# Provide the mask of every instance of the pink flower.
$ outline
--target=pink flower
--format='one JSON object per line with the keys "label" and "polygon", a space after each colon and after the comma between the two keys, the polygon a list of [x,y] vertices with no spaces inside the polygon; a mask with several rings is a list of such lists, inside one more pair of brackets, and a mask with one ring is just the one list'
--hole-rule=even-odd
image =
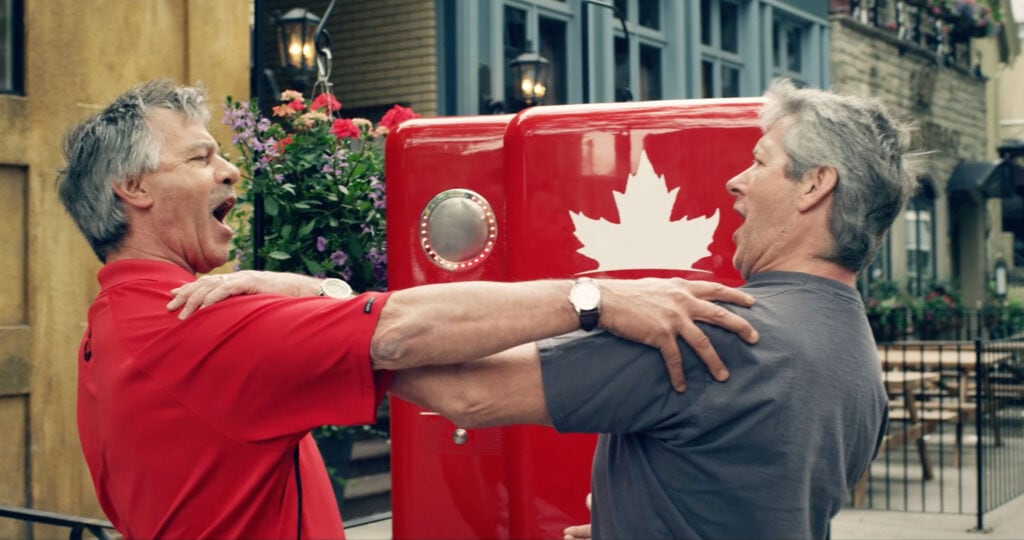
{"label": "pink flower", "polygon": [[339,139],[350,137],[357,138],[360,134],[360,129],[349,119],[335,119],[331,128],[331,132]]}
{"label": "pink flower", "polygon": [[305,105],[301,99],[296,99],[286,104],[291,108],[296,111],[302,111],[305,109]]}
{"label": "pink flower", "polygon": [[337,111],[343,106],[332,94],[326,93],[320,93],[313,101],[310,108],[316,110],[329,107],[330,111]]}
{"label": "pink flower", "polygon": [[286,104],[273,107],[272,112],[273,116],[287,118],[295,115],[297,111],[288,105]]}
{"label": "pink flower", "polygon": [[288,102],[296,100],[303,100],[303,94],[295,90],[288,89],[283,91],[279,99],[284,102]]}
{"label": "pink flower", "polygon": [[389,132],[406,120],[419,117],[419,115],[410,108],[404,107],[396,104],[385,114],[379,123],[379,126],[387,129],[387,132]]}

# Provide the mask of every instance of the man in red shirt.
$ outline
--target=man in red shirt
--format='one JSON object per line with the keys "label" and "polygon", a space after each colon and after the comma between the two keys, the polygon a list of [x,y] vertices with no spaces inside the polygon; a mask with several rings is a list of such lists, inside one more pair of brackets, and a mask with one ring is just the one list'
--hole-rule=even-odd
{"label": "man in red shirt", "polygon": [[[65,142],[66,168],[60,173],[60,198],[101,261],[100,292],[88,312],[88,326],[80,348],[78,419],[81,444],[102,509],[126,538],[344,538],[344,533],[325,469],[309,432],[318,425],[371,423],[395,369],[463,362],[597,323],[623,337],[660,348],[677,389],[683,388],[677,335],[690,342],[720,381],[729,375],[693,320],[712,321],[755,342],[757,333],[743,319],[706,300],[719,300],[750,306],[750,296],[715,284],[677,280],[499,283],[473,282],[423,286],[391,293],[365,293],[345,300],[324,296],[324,280],[292,274],[245,272],[195,279],[227,262],[232,229],[222,221],[234,203],[239,171],[220,156],[216,142],[205,127],[209,117],[203,90],[154,80],[130,89],[102,112],[72,128]],[[565,300],[572,287],[588,288],[599,297],[586,310]]]}

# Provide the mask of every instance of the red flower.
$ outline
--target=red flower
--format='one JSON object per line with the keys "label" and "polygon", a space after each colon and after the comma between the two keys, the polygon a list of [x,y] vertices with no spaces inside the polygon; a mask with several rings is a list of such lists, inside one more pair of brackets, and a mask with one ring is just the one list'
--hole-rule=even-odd
{"label": "red flower", "polygon": [[406,120],[419,117],[419,115],[409,108],[398,105],[394,105],[383,117],[379,123],[380,126],[386,128],[390,131]]}
{"label": "red flower", "polygon": [[338,139],[341,139],[349,137],[357,137],[361,134],[359,128],[353,123],[351,119],[335,119],[332,124],[331,131]]}
{"label": "red flower", "polygon": [[343,105],[334,96],[328,93],[320,93],[313,101],[310,107],[312,110],[316,110],[329,107],[331,111],[338,111]]}
{"label": "red flower", "polygon": [[296,111],[300,111],[304,110],[305,106],[301,99],[295,99],[288,103],[289,107]]}
{"label": "red flower", "polygon": [[274,146],[276,153],[279,154],[283,153],[285,149],[292,141],[291,135],[289,135],[284,138],[276,142]]}

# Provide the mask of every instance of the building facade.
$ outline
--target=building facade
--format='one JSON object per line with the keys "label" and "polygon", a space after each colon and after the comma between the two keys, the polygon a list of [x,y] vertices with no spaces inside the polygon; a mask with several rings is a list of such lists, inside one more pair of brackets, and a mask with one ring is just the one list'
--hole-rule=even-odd
{"label": "building facade", "polygon": [[[249,3],[244,0],[208,2],[202,0],[116,1],[82,0],[1,0],[0,9],[0,173],[0,357],[0,503],[71,514],[102,517],[78,443],[75,409],[77,351],[85,325],[87,307],[96,293],[97,260],[58,200],[54,181],[61,164],[62,134],[75,122],[95,112],[135,82],[164,76],[184,82],[202,81],[211,92],[211,101],[222,102],[226,94],[248,95]],[[0,518],[0,538],[26,537],[25,524]],[[62,537],[68,530],[37,527],[36,538]],[[229,132],[215,125],[215,136],[225,144]]]}
{"label": "building facade", "polygon": [[[552,75],[541,104],[759,95],[774,77],[785,76],[804,84],[883,98],[917,125],[915,147],[930,153],[918,194],[864,280],[891,280],[920,295],[935,282],[959,287],[967,303],[984,299],[993,259],[1020,243],[1021,232],[996,212],[1005,210],[1004,199],[988,174],[969,174],[964,166],[995,160],[999,140],[1021,137],[1020,61],[1012,46],[982,36],[951,47],[912,35],[900,2],[884,14],[869,4],[817,0],[390,0],[338,0],[325,26],[331,36],[333,90],[347,111],[371,117],[398,102],[424,115],[469,115],[516,110],[511,62],[523,53],[537,53],[549,61]],[[280,60],[273,20],[295,6],[322,15],[330,0],[157,0],[148,2],[83,0],[0,0],[0,227],[0,411],[0,503],[82,515],[100,516],[79,448],[75,421],[76,355],[99,264],[57,200],[53,182],[61,163],[60,136],[75,121],[94,113],[132,83],[158,76],[207,85],[214,103],[250,95],[250,74],[266,99],[290,84],[273,73]],[[22,535],[20,525],[0,520],[0,538]],[[230,156],[229,132],[214,123],[214,134]],[[264,32],[251,41],[251,29],[261,26]],[[250,69],[250,57],[264,60]]]}

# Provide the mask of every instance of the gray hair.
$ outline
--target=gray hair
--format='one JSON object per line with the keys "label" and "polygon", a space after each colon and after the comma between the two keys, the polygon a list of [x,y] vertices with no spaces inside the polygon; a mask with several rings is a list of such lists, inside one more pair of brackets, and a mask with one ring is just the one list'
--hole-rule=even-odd
{"label": "gray hair", "polygon": [[842,95],[811,88],[798,89],[788,79],[775,80],[765,94],[767,101],[760,114],[764,132],[777,124],[783,129],[782,146],[790,160],[785,175],[797,182],[816,167],[833,166],[839,175],[829,219],[829,228],[833,241],[833,250],[822,257],[856,273],[868,265],[883,241],[886,233],[915,189],[917,163],[907,154],[910,138],[908,127],[896,121],[878,100]]}
{"label": "gray hair", "polygon": [[65,136],[63,149],[66,165],[58,174],[58,190],[60,199],[100,260],[105,263],[108,253],[119,248],[128,231],[123,204],[113,191],[113,186],[135,178],[144,173],[155,171],[160,165],[160,142],[153,134],[145,118],[152,108],[161,108],[182,113],[188,119],[205,125],[211,116],[206,104],[206,92],[204,88],[179,86],[167,79],[159,79],[136,85],[118,97],[102,112],[72,127]]}

